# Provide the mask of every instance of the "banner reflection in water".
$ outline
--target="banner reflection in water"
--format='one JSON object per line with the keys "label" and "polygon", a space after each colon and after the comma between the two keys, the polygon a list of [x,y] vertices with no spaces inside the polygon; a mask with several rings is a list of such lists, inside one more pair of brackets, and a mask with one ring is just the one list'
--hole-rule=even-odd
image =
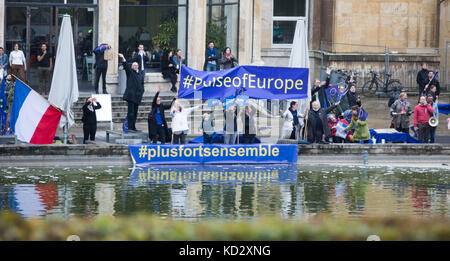
{"label": "banner reflection in water", "polygon": [[208,183],[294,183],[297,181],[297,164],[287,164],[285,165],[211,165],[181,166],[149,166],[135,167],[130,176],[128,184],[131,185],[157,184],[162,184],[169,183],[178,184],[195,183],[197,182]]}

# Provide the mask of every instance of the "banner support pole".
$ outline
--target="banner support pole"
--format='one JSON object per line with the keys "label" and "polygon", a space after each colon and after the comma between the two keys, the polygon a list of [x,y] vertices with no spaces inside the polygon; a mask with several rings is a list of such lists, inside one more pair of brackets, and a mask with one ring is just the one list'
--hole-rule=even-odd
{"label": "banner support pole", "polygon": [[63,130],[64,134],[64,139],[63,137],[64,141],[64,144],[67,144],[68,134],[67,136],[68,130],[68,124],[67,122],[64,126]]}

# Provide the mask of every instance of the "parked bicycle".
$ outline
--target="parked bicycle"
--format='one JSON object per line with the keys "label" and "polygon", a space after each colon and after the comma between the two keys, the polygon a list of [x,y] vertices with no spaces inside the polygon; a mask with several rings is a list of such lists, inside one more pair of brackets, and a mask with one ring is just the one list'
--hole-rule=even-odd
{"label": "parked bicycle", "polygon": [[362,94],[365,96],[372,96],[376,95],[385,94],[389,95],[394,91],[398,89],[402,84],[401,83],[398,79],[391,79],[392,74],[386,74],[385,80],[383,82],[381,79],[376,72],[375,72],[371,70],[370,73],[372,75],[370,80],[364,83],[363,87],[362,88]]}

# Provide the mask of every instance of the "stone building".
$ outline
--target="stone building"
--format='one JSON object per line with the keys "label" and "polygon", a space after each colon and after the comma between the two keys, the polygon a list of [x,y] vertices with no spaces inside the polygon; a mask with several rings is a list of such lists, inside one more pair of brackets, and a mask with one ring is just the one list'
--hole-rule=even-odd
{"label": "stone building", "polygon": [[[449,39],[449,0],[51,0],[0,0],[0,34],[0,44],[9,52],[16,41],[25,52],[30,69],[26,76],[32,86],[37,83],[36,54],[41,43],[47,43],[52,51],[56,50],[61,15],[67,13],[72,16],[75,44],[77,45],[80,91],[92,92],[94,75],[92,49],[99,43],[106,42],[113,46],[115,58],[109,61],[107,84],[110,93],[119,92],[120,73],[117,52],[124,53],[129,60],[138,43],[143,43],[151,55],[151,60],[146,66],[146,91],[149,95],[160,85],[169,86],[162,78],[158,67],[163,48],[181,49],[189,67],[202,70],[207,40],[214,40],[219,48],[231,47],[233,54],[238,57],[239,63],[272,66],[287,66],[297,19],[308,19],[308,27],[311,68],[313,77],[319,77],[321,67],[330,65],[336,68],[356,69],[365,74],[371,69],[383,72],[385,65],[385,51],[389,48],[389,71],[402,73],[398,77],[407,83],[422,61],[430,62],[430,67],[445,71],[445,46]],[[83,35],[79,39],[78,31]]]}

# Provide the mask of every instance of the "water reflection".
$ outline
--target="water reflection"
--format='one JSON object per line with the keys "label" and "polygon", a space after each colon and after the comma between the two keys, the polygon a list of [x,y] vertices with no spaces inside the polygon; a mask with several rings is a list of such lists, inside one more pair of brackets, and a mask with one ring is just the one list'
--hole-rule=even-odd
{"label": "water reflection", "polygon": [[85,216],[89,217],[127,215],[140,212],[185,219],[224,218],[230,217],[244,219],[262,216],[281,216],[288,219],[302,219],[316,213],[325,213],[350,218],[380,214],[385,215],[398,214],[412,216],[442,216],[449,217],[450,196],[450,169],[409,169],[341,167],[302,166],[297,169],[297,165],[235,166],[229,165],[221,166],[211,165],[209,166],[153,166],[145,168],[119,169],[113,167],[101,168],[8,168],[0,170],[0,210],[13,210],[26,218],[34,217],[59,216],[66,218],[72,216]]}

